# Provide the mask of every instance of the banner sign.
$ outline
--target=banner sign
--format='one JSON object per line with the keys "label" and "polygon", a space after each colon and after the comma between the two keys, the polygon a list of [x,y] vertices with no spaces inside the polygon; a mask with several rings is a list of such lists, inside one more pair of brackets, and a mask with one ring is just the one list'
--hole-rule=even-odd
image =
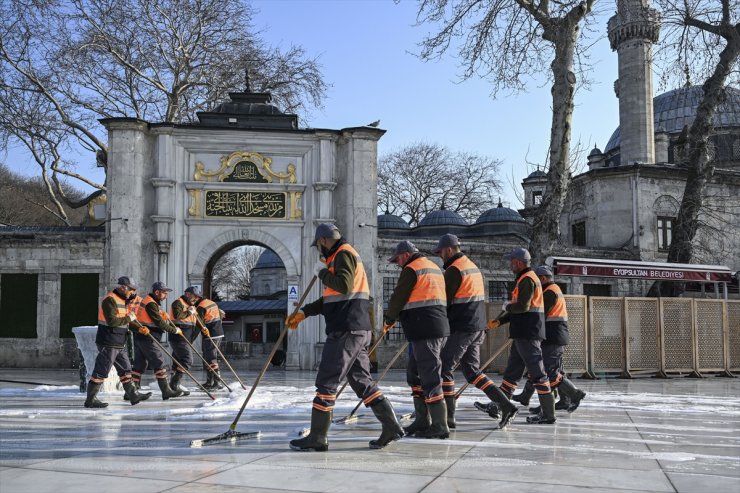
{"label": "banner sign", "polygon": [[637,265],[601,265],[566,263],[556,263],[556,275],[600,277],[610,277],[630,279],[663,280],[694,282],[731,282],[731,273],[727,272],[686,270],[666,267],[644,267]]}

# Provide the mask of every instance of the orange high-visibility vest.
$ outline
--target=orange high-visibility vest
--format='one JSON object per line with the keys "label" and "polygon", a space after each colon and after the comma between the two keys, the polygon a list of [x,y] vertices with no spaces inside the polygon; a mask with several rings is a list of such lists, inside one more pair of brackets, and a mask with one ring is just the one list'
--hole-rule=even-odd
{"label": "orange high-visibility vest", "polygon": [[[196,324],[196,315],[192,314],[187,311],[189,304],[185,302],[182,298],[178,298],[171,304],[170,311],[170,317],[178,326],[187,327],[194,327]],[[179,319],[175,318],[174,309],[176,303],[182,305],[182,310],[188,315],[184,318]]]}
{"label": "orange high-visibility vest", "polygon": [[[129,312],[129,307],[126,306],[126,302],[119,294],[114,291],[110,291],[103,299],[103,301],[107,299],[112,297],[116,302],[116,318],[123,318],[127,316]],[[99,308],[98,319],[98,324],[104,326],[108,327],[109,325],[105,318],[102,307],[102,301]],[[128,328],[128,323],[126,322],[125,324],[117,327],[121,327]]]}
{"label": "orange high-visibility vest", "polygon": [[150,303],[155,303],[159,306],[155,299],[150,296],[152,295],[148,295],[139,303],[136,313],[136,317],[138,322],[143,325],[149,328],[158,329],[159,327],[151,318],[146,310],[146,306]]}
{"label": "orange high-visibility vest", "polygon": [[535,290],[530,305],[529,312],[544,312],[544,304],[543,293],[540,280],[533,271],[530,270],[520,278],[512,293],[512,297],[511,302],[515,304],[518,300],[518,296],[519,282],[525,278],[529,278],[533,280],[535,284]]}
{"label": "orange high-visibility vest", "polygon": [[370,294],[368,281],[361,258],[354,248],[345,242],[326,260],[327,266],[330,273],[335,274],[334,260],[339,252],[345,251],[351,254],[355,257],[357,264],[354,274],[353,284],[349,292],[345,294],[339,292],[327,286],[323,287],[323,303],[334,303],[358,299],[365,299],[369,300]]}
{"label": "orange high-visibility vest", "polygon": [[543,294],[546,291],[552,291],[557,296],[554,304],[546,314],[545,317],[546,322],[563,321],[567,321],[568,317],[566,305],[563,293],[558,285],[554,283],[547,285],[543,290]]}
{"label": "orange high-visibility vest", "polygon": [[441,269],[435,264],[427,258],[422,256],[414,260],[405,266],[414,270],[417,278],[416,283],[402,311],[417,308],[431,306],[441,306],[446,307],[447,303],[444,278]]}
{"label": "orange high-visibility vest", "polygon": [[213,321],[221,320],[219,309],[216,303],[209,299],[204,298],[198,303],[197,307],[205,309],[204,323],[207,324]]}
{"label": "orange high-visibility vest", "polygon": [[462,281],[459,288],[455,294],[451,304],[460,304],[485,301],[485,296],[483,276],[477,266],[469,259],[463,255],[454,261],[449,267],[454,267],[458,269],[462,277]]}

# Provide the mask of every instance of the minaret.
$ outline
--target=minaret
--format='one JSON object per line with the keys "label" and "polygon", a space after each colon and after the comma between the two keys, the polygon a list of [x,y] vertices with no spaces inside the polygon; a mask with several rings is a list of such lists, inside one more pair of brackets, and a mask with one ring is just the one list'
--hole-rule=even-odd
{"label": "minaret", "polygon": [[650,7],[649,0],[618,0],[617,14],[608,20],[608,34],[611,46],[618,54],[618,79],[615,83],[615,91],[619,100],[620,158],[621,165],[633,164],[634,162],[647,163],[655,163],[655,155],[653,111],[652,56],[652,44],[658,41],[660,26],[660,18],[658,12]]}

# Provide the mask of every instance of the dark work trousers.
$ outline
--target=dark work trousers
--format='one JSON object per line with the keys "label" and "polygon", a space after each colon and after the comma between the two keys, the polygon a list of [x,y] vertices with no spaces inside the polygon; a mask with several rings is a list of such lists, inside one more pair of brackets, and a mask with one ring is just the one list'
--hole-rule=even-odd
{"label": "dark work trousers", "polygon": [[216,348],[220,346],[224,336],[210,337],[210,338],[203,336],[201,344],[203,358],[210,364],[212,368],[217,369],[219,368],[218,363],[218,352]]}
{"label": "dark work trousers", "polygon": [[95,361],[95,365],[91,376],[91,380],[100,384],[107,377],[110,371],[111,367],[115,366],[118,375],[123,381],[126,376],[131,374],[132,370],[131,366],[125,346],[121,348],[97,345],[99,352]]}
{"label": "dark work trousers", "polygon": [[441,360],[441,353],[446,341],[447,337],[418,340],[413,341],[412,348],[407,367],[407,382],[412,389],[412,395],[424,398],[426,403],[431,403],[443,399],[441,372],[442,365]]}
{"label": "dark work trousers", "polygon": [[441,376],[444,382],[454,382],[454,369],[457,367],[461,370],[467,382],[471,382],[480,374],[480,347],[485,339],[486,331],[481,331],[469,332],[457,331],[451,333],[446,342],[441,354],[442,365]]}
{"label": "dark work trousers", "polygon": [[516,388],[525,371],[529,373],[529,377],[538,393],[539,394],[550,392],[549,381],[544,366],[540,340],[534,340],[515,338],[511,347],[506,369],[504,370],[503,382],[501,387],[504,392],[511,395]]}
{"label": "dark work trousers", "polygon": [[367,350],[371,340],[371,331],[359,330],[360,331],[336,332],[330,333],[325,341],[315,383],[317,390],[313,403],[314,408],[323,411],[331,411],[335,402],[337,390],[344,378],[348,379],[350,386],[358,397],[362,399],[366,406],[371,406],[385,398],[370,374],[370,364]]}
{"label": "dark work trousers", "polygon": [[562,362],[565,346],[544,344],[541,346],[543,358],[543,363],[549,379],[551,388],[556,388],[562,380]]}
{"label": "dark work trousers", "polygon": [[[192,342],[196,338],[200,331],[193,327],[187,327],[179,326],[183,332],[183,336],[172,334],[169,337],[169,342],[172,349],[172,354],[175,360],[180,363],[181,368],[188,370],[192,367],[193,361],[193,356],[191,348],[187,341]],[[173,362],[173,368],[177,369],[174,360]]]}
{"label": "dark work trousers", "polygon": [[[161,370],[167,370],[168,366],[160,349],[150,337],[135,332],[134,337],[135,353],[134,374],[143,374],[146,368],[150,367],[154,370],[155,374],[161,373]],[[162,334],[152,331],[151,336],[159,340]]]}

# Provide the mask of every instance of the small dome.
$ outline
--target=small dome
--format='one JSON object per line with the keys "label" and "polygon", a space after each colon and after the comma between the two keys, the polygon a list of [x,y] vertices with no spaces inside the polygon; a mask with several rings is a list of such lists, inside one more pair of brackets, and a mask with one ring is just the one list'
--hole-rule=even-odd
{"label": "small dome", "polygon": [[515,210],[503,206],[500,200],[497,207],[490,209],[485,212],[476,220],[476,224],[499,222],[525,222],[524,218]]}
{"label": "small dome", "polygon": [[377,216],[377,221],[378,229],[410,229],[409,224],[405,220],[398,216],[391,214],[387,211],[383,214]]}
{"label": "small dome", "polygon": [[265,249],[258,259],[253,269],[281,268],[284,268],[284,264],[280,258],[276,253],[269,249]]}
{"label": "small dome", "polygon": [[538,168],[538,169],[529,174],[527,177],[528,178],[546,177],[547,176],[545,172],[544,172]]}
{"label": "small dome", "polygon": [[427,214],[418,225],[420,227],[429,226],[456,225],[466,226],[469,224],[459,214],[453,211],[445,209],[439,209],[441,210],[432,211]]}
{"label": "small dome", "polygon": [[602,151],[596,146],[594,146],[594,147],[590,152],[588,156],[589,157],[595,156],[602,155]]}

